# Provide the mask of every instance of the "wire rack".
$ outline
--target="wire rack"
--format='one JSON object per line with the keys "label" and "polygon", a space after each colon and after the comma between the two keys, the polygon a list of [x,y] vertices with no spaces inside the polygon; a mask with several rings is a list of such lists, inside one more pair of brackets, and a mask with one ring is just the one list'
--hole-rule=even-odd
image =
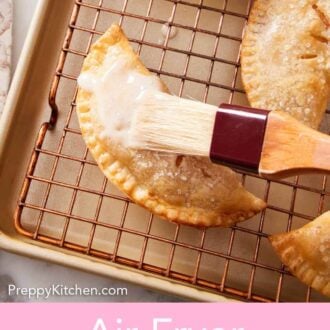
{"label": "wire rack", "polygon": [[[114,21],[123,27],[135,49],[152,72],[159,75],[177,95],[215,104],[223,102],[247,105],[240,78],[239,54],[242,35],[252,3],[248,0],[76,0],[52,85],[49,100],[52,111],[50,121],[42,125],[38,134],[21,192],[15,216],[15,225],[18,231],[31,239],[114,263],[198,288],[248,301],[326,301],[323,297],[301,283],[281,264],[268,243],[268,235],[300,227],[327,209],[329,205],[330,193],[326,177],[320,176],[297,177],[282,181],[268,181],[253,175],[241,172],[242,181],[246,188],[268,202],[266,210],[254,218],[232,228],[200,229],[177,225],[159,219],[133,203],[106,180],[90,155],[82,139],[75,112],[76,82],[82,63],[92,44]],[[171,38],[170,30],[160,33],[163,25],[176,30],[176,36]]]}

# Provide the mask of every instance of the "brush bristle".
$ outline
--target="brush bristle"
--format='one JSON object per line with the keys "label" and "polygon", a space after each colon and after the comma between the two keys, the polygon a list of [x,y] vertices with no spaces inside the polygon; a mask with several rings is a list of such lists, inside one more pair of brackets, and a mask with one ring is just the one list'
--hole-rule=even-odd
{"label": "brush bristle", "polygon": [[143,101],[136,110],[132,121],[130,140],[130,147],[137,149],[155,150],[160,151],[199,156],[208,156],[209,154],[215,118],[217,107],[199,102],[182,98],[164,93],[160,93],[156,95],[145,95]]}

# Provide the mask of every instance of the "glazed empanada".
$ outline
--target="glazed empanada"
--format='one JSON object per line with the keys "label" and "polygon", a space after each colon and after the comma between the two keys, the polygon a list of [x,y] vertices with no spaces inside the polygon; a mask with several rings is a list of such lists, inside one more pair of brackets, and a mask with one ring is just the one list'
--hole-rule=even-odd
{"label": "glazed empanada", "polygon": [[83,137],[90,151],[103,172],[111,182],[123,191],[136,203],[148,209],[155,214],[172,221],[197,226],[229,226],[252,216],[264,208],[266,204],[245,190],[236,174],[228,168],[212,164],[208,159],[173,155],[147,151],[138,151],[126,148],[125,144],[132,112],[139,104],[139,96],[141,92],[169,92],[158,77],[151,75],[134,52],[119,26],[113,25],[93,46],[83,65],[82,72],[78,80],[79,88],[77,99],[77,112]]}
{"label": "glazed empanada", "polygon": [[251,106],[264,109],[286,111],[294,117],[312,128],[318,128],[325,111],[330,94],[330,0],[255,0],[243,40],[241,53],[242,79]]}
{"label": "glazed empanada", "polygon": [[325,295],[330,297],[330,211],[325,213],[310,223],[299,229],[287,233],[271,236],[270,239],[272,245],[284,264],[289,268],[292,273],[304,283],[319,291]]}

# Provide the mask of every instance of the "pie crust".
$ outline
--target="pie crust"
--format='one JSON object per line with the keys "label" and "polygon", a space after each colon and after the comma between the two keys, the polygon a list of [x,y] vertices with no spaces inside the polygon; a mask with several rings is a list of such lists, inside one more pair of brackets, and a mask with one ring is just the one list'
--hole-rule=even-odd
{"label": "pie crust", "polygon": [[284,110],[300,121],[313,128],[318,128],[326,109],[330,94],[330,0],[255,0],[243,40],[241,53],[242,79],[251,106],[258,108],[263,108],[271,110]]}
{"label": "pie crust", "polygon": [[[228,168],[212,164],[208,159],[203,158],[179,156],[148,151],[138,151],[125,148],[119,143],[103,136],[103,125],[98,116],[93,93],[80,87],[77,96],[77,112],[83,137],[92,155],[107,178],[116,186],[124,192],[135,202],[159,216],[175,222],[202,227],[213,226],[229,226],[251,217],[266,207],[265,202],[249,193],[241,184],[238,175]],[[92,47],[90,52],[83,64],[82,73],[91,72],[101,79],[107,70],[104,63],[107,55],[107,62],[125,61],[129,68],[147,76],[151,75],[134,52],[122,30],[118,25],[113,25]],[[109,60],[109,49],[115,45],[116,49]]]}
{"label": "pie crust", "polygon": [[292,273],[304,283],[327,296],[330,297],[330,211],[325,213],[310,223],[299,229],[290,232],[276,235],[270,237],[271,244],[285,265],[289,268]]}

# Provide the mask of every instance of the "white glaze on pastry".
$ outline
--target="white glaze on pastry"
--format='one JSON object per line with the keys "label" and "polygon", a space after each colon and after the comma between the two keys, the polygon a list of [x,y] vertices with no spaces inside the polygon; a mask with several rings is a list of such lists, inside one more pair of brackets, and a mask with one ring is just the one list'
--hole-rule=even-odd
{"label": "white glaze on pastry", "polygon": [[[266,206],[264,202],[246,191],[240,182],[237,174],[228,168],[212,164],[207,158],[179,156],[148,151],[138,151],[126,148],[121,141],[120,134],[114,139],[112,123],[109,123],[118,111],[122,120],[129,124],[131,113],[135,110],[129,107],[131,95],[125,85],[118,91],[119,86],[118,82],[124,82],[131,78],[137,79],[138,84],[133,88],[134,94],[133,101],[146,94],[138,94],[142,83],[144,87],[149,86],[152,91],[163,94],[169,91],[159,78],[153,77],[134,52],[122,30],[117,25],[113,25],[94,45],[84,62],[77,100],[77,112],[82,133],[88,147],[103,172],[109,180],[128,195],[132,200],[156,214],[171,221],[198,226],[229,226],[246,219],[261,211]],[[98,109],[97,94],[95,87],[99,85],[110,89],[100,94],[105,106],[103,110]],[[115,95],[110,97],[111,107],[105,107],[108,100],[107,93]],[[118,97],[123,99],[116,103]],[[128,116],[123,120],[122,115]],[[108,81],[105,85],[101,81]]]}
{"label": "white glaze on pastry", "polygon": [[104,128],[103,132],[105,137],[110,138],[126,146],[130,128],[133,111],[137,106],[143,106],[143,100],[145,90],[150,94],[155,94],[165,89],[157,76],[143,74],[130,68],[129,59],[124,56],[114,63],[110,60],[121,50],[117,47],[110,47],[104,61],[104,67],[107,68],[101,78],[91,72],[85,72],[80,75],[78,79],[78,83],[80,87],[92,93],[95,104],[92,108],[96,113]]}

